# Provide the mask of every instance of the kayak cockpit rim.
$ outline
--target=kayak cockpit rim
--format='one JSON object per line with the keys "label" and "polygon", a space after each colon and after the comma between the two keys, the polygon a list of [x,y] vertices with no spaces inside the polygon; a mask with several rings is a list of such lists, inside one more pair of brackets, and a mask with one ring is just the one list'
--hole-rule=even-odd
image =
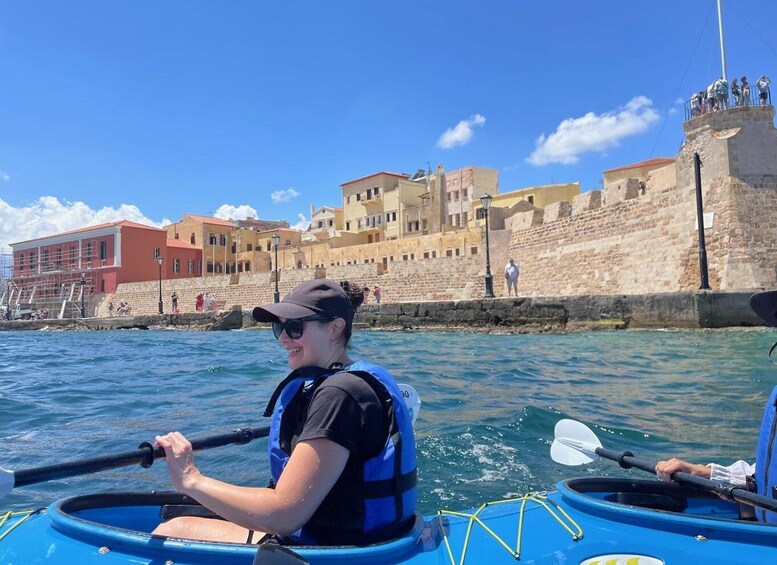
{"label": "kayak cockpit rim", "polygon": [[[132,545],[132,553],[158,555],[161,547],[166,555],[181,552],[189,554],[193,551],[201,555],[256,554],[257,544],[241,544],[222,542],[209,542],[154,536],[149,533],[160,521],[159,512],[163,505],[192,505],[197,503],[188,496],[174,492],[121,492],[83,495],[66,498],[51,505],[47,511],[52,527],[64,535],[82,540],[93,545],[111,547]],[[302,551],[309,553],[337,551],[345,556],[351,553],[382,558],[407,555],[414,551],[425,525],[424,518],[417,514],[405,536],[390,541],[363,546],[288,546],[294,551]]]}
{"label": "kayak cockpit rim", "polygon": [[563,480],[556,486],[563,499],[572,508],[592,516],[615,522],[626,522],[647,528],[670,531],[712,529],[712,522],[719,537],[732,538],[751,535],[762,537],[766,535],[777,541],[777,526],[739,518],[739,504],[722,499],[712,493],[673,483],[651,480],[592,477]]}

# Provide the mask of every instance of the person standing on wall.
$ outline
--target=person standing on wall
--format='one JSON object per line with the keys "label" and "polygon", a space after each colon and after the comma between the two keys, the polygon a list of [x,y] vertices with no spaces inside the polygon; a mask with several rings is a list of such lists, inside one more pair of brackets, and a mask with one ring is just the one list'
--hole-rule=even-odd
{"label": "person standing on wall", "polygon": [[179,313],[178,300],[178,296],[177,294],[174,290],[171,295],[172,308],[172,312],[173,314],[177,314]]}
{"label": "person standing on wall", "polygon": [[517,283],[519,275],[519,267],[517,263],[515,263],[514,259],[510,258],[508,263],[505,268],[505,277],[507,285],[507,293],[509,297],[511,286],[516,297],[517,295]]}

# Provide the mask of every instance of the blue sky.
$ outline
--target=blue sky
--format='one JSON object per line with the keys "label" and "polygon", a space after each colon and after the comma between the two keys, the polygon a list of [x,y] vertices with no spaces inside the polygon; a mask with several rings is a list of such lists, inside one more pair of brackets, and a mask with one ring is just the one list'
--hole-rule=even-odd
{"label": "blue sky", "polygon": [[[600,187],[601,171],[657,156],[674,156],[682,141],[683,100],[721,74],[715,0],[628,2],[622,0],[460,1],[327,2],[0,0],[0,245],[124,217],[156,225],[179,220],[184,213],[286,220],[300,226],[309,218],[310,204],[341,206],[340,183],[383,170],[409,173],[442,162],[448,170],[474,164],[500,170],[500,192],[541,184],[581,181],[583,190]],[[753,84],[760,74],[777,75],[777,3],[772,0],[727,0],[723,3],[729,77],[747,75]]]}

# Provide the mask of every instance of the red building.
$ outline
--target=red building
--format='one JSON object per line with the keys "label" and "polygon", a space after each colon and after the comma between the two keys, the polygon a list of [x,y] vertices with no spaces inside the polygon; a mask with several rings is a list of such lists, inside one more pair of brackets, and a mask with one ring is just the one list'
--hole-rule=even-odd
{"label": "red building", "polygon": [[155,280],[159,279],[159,266],[156,257],[163,257],[162,279],[194,277],[201,277],[202,251],[189,243],[168,239],[166,230],[152,227],[125,220],[117,222],[98,225],[12,244],[13,262],[12,281],[15,295],[13,303],[26,303],[43,304],[57,315],[66,316],[66,303],[77,305],[81,299],[82,286],[85,295],[114,292],[119,283]]}

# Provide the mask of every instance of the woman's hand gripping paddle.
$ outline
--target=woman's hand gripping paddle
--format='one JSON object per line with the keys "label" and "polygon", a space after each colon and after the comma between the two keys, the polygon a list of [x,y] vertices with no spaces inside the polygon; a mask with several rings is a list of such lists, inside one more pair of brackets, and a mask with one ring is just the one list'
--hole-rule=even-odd
{"label": "woman's hand gripping paddle", "polygon": [[[626,451],[617,452],[604,448],[596,435],[592,430],[580,422],[568,419],[562,419],[556,425],[554,431],[554,440],[551,447],[551,456],[555,462],[571,466],[590,463],[599,457],[617,462],[623,468],[628,469],[633,467],[654,474],[656,463],[643,460]],[[726,499],[777,512],[777,500],[758,495],[733,485],[713,481],[679,471],[672,474],[673,481],[716,494]]]}

